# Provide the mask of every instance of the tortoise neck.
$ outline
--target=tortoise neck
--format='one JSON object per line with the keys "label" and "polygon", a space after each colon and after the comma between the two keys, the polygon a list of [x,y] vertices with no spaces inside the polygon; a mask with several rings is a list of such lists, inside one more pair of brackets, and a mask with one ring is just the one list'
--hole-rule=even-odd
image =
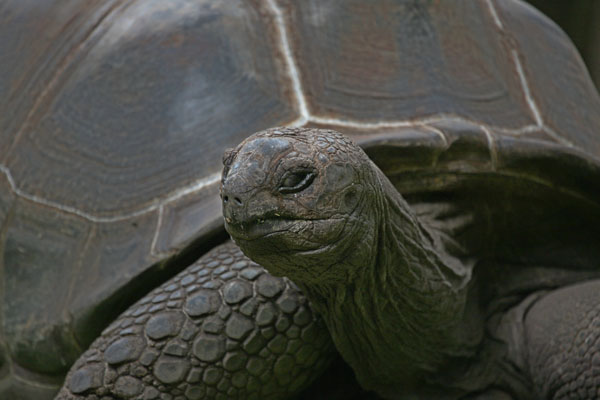
{"label": "tortoise neck", "polygon": [[351,281],[342,285],[304,288],[318,310],[324,317],[338,349],[347,362],[351,365],[363,386],[378,391],[385,385],[406,385],[417,380],[419,375],[438,369],[451,355],[467,352],[460,328],[466,297],[464,285],[465,277],[458,276],[454,268],[448,265],[449,257],[443,250],[437,248],[436,233],[421,224],[412,212],[409,206],[384,175],[377,169],[381,193],[376,207],[368,207],[379,211],[371,217],[377,222],[372,243],[357,247],[357,256],[346,258],[363,262]]}

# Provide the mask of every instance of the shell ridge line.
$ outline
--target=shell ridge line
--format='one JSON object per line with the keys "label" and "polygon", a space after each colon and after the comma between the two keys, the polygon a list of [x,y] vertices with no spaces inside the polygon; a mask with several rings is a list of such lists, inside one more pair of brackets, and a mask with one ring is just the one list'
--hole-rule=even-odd
{"label": "shell ridge line", "polygon": [[523,68],[520,57],[516,49],[512,49],[512,55],[525,97],[529,107],[533,115],[537,125],[540,128],[549,135],[562,144],[569,147],[574,147],[573,143],[563,137],[557,132],[553,130],[545,124],[538,107],[531,93],[530,87]]}
{"label": "shell ridge line", "polygon": [[[146,214],[182,197],[197,192],[206,187],[219,182],[221,173],[217,172],[198,180],[192,184],[176,190],[161,200],[157,200],[146,207],[130,213],[109,217],[103,217],[91,214],[74,207],[66,206],[28,193],[18,188],[8,167],[0,164],[0,171],[6,176],[12,191],[18,196],[37,203],[66,212],[97,223],[111,223]],[[407,128],[432,124],[439,122],[464,122],[476,125],[482,129],[487,128],[506,134],[518,136],[522,134],[537,131],[541,128],[536,125],[526,125],[522,127],[513,129],[484,124],[458,115],[450,114],[442,114],[420,119],[409,120],[383,121],[374,123],[312,116],[306,120],[298,119],[288,124],[294,126],[302,126],[309,122],[324,124],[340,127],[372,130],[390,128]],[[544,125],[543,130],[556,140],[570,147],[574,146],[548,127]]]}
{"label": "shell ridge line", "polygon": [[173,201],[185,196],[199,191],[204,188],[215,184],[220,182],[221,175],[221,171],[220,171],[199,179],[193,183],[176,190],[159,202],[159,204],[167,204]]}
{"label": "shell ridge line", "polygon": [[499,132],[515,136],[519,136],[524,134],[538,132],[541,128],[537,125],[526,125],[520,128],[512,129],[503,128],[503,127],[485,125],[481,125],[481,127],[493,128],[495,130]]}
{"label": "shell ridge line", "polygon": [[[302,83],[296,61],[294,57],[291,44],[288,37],[287,26],[282,12],[275,0],[265,0],[269,8],[270,8],[274,18],[274,23],[278,32],[280,48],[287,68],[287,73],[291,81],[294,95],[300,116],[299,120],[309,121],[310,117],[310,113],[308,109],[306,98],[304,94]],[[298,121],[294,121],[296,124]]]}
{"label": "shell ridge line", "polygon": [[15,195],[20,195],[17,191],[16,185],[9,169],[5,166],[1,164],[0,165],[0,172],[1,172],[5,175],[11,189]]}
{"label": "shell ridge line", "polygon": [[460,122],[472,124],[481,127],[486,127],[496,130],[500,132],[517,136],[528,133],[541,130],[538,125],[527,125],[517,128],[509,128],[493,125],[485,124],[456,114],[446,113],[442,113],[437,115],[423,118],[402,120],[392,120],[376,122],[365,122],[353,120],[344,120],[315,116],[311,116],[307,122],[310,122],[341,127],[364,129],[404,128],[426,125],[442,122]]}
{"label": "shell ridge line", "polygon": [[516,49],[512,49],[511,51],[513,59],[519,78],[524,95],[527,103],[532,113],[537,125],[540,127],[544,127],[544,122],[542,118],[537,105],[535,101],[532,96],[527,78],[526,78],[520,58],[518,53]]}
{"label": "shell ridge line", "polygon": [[491,15],[494,22],[500,30],[504,31],[504,27],[502,22],[498,15],[494,5],[491,0],[486,0],[487,5]]}
{"label": "shell ridge line", "polygon": [[564,138],[555,131],[549,127],[547,126],[543,126],[543,131],[558,141],[562,144],[569,147],[575,147],[575,145],[571,142]]}
{"label": "shell ridge line", "polygon": [[492,166],[492,170],[495,171],[497,170],[497,162],[498,158],[496,145],[495,140],[491,131],[488,127],[482,126],[481,128],[485,135],[488,143],[488,148],[490,153],[490,157]]}
{"label": "shell ridge line", "polygon": [[435,134],[439,137],[440,137],[444,144],[444,150],[440,151],[441,152],[436,152],[434,158],[432,162],[431,167],[436,167],[438,164],[439,158],[441,154],[449,148],[449,144],[447,139],[445,135],[441,130],[427,124],[421,124],[417,126],[419,126],[426,130],[427,130]]}
{"label": "shell ridge line", "polygon": [[29,124],[50,92],[58,85],[60,80],[65,74],[65,72],[79,51],[87,45],[92,38],[103,34],[102,27],[107,20],[114,14],[118,14],[119,8],[121,12],[128,7],[125,1],[117,1],[106,10],[90,28],[85,34],[82,40],[59,61],[56,69],[49,80],[35,100],[16,133],[13,140],[9,146],[6,154],[10,154],[17,145]]}
{"label": "shell ridge line", "polygon": [[306,119],[301,117],[285,124],[286,127],[294,128],[303,127],[307,125],[308,123],[312,121],[312,119]]}
{"label": "shell ridge line", "polygon": [[425,123],[421,124],[417,125],[420,126],[434,133],[440,137],[443,142],[445,147],[448,148],[448,141],[444,133],[439,129],[435,127]]}
{"label": "shell ridge line", "polygon": [[158,209],[156,226],[150,248],[150,254],[153,256],[158,256],[160,253],[156,251],[156,246],[162,225],[163,221],[164,207],[163,205],[160,205]]}
{"label": "shell ridge line", "polygon": [[143,215],[152,212],[162,206],[187,195],[194,193],[208,186],[218,183],[220,179],[220,172],[208,176],[200,179],[194,183],[183,188],[175,191],[170,195],[161,200],[155,201],[148,206],[130,213],[108,217],[99,216],[86,212],[74,207],[62,205],[56,202],[37,196],[28,193],[18,188],[8,168],[0,163],[0,170],[6,177],[10,187],[16,196],[26,199],[33,202],[71,214],[76,215],[84,219],[97,223],[111,223]]}
{"label": "shell ridge line", "polygon": [[[547,127],[537,104],[533,97],[532,92],[521,61],[521,58],[514,42],[510,40],[511,53],[516,70],[519,78],[520,83],[526,102],[533,116],[537,126],[564,145],[571,147],[573,147],[572,143],[564,138],[556,132]],[[492,18],[499,29],[504,33],[506,33],[504,26],[500,18],[493,2],[495,0],[486,0]]]}

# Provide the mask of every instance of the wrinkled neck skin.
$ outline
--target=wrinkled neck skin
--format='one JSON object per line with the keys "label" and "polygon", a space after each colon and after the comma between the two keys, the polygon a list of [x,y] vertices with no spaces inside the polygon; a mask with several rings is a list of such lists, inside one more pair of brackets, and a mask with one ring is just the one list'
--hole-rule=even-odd
{"label": "wrinkled neck skin", "polygon": [[338,350],[354,370],[362,386],[390,398],[404,398],[402,393],[413,393],[454,359],[471,357],[475,345],[462,330],[467,289],[464,284],[469,280],[470,270],[444,251],[440,235],[420,223],[412,213],[409,206],[384,175],[373,165],[376,195],[358,209],[362,223],[357,225],[346,236],[351,243],[344,258],[334,267],[340,271],[353,271],[345,275],[343,283],[333,282],[316,283],[298,282],[317,310],[324,318]]}

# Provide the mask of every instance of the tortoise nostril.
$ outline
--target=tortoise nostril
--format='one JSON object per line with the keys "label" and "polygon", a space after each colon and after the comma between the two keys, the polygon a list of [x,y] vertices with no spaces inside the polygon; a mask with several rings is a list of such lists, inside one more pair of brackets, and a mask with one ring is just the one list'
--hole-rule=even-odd
{"label": "tortoise nostril", "polygon": [[222,197],[223,204],[228,204],[231,206],[235,205],[236,206],[242,206],[243,204],[242,198],[231,193],[227,194],[223,194]]}

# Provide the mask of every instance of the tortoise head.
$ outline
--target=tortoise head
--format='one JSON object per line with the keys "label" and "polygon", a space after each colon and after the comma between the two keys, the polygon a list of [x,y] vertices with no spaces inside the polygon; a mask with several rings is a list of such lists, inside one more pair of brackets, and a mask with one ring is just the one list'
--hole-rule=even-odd
{"label": "tortoise head", "polygon": [[375,194],[369,183],[373,178],[372,163],[361,149],[340,133],[329,130],[301,128],[275,128],[253,134],[236,148],[225,153],[221,192],[226,229],[246,255],[265,266],[273,274],[287,276],[300,282],[339,280],[347,275],[336,269],[342,259],[347,258],[360,240],[368,242],[375,228],[364,213],[369,208]]}

